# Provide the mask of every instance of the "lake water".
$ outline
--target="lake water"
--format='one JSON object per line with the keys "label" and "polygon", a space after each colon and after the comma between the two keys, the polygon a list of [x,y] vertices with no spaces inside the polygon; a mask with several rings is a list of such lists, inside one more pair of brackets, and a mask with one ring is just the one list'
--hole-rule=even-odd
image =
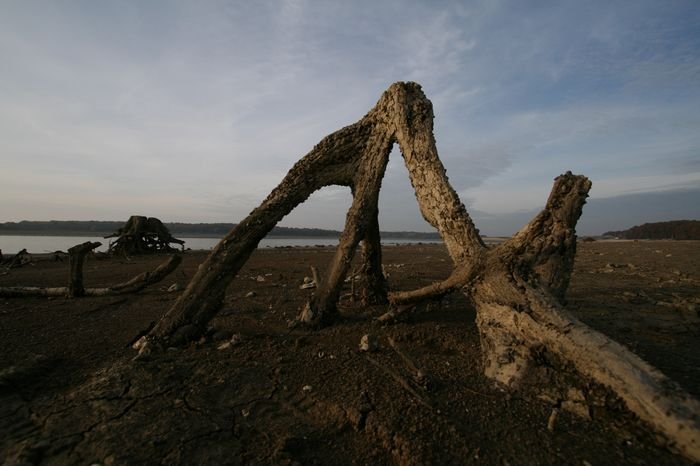
{"label": "lake water", "polygon": [[[70,236],[6,236],[0,235],[0,250],[5,254],[14,254],[26,248],[29,253],[37,254],[51,252],[58,250],[66,251],[71,247],[89,241],[100,241],[103,245],[95,250],[100,251],[107,251],[110,239],[104,239],[100,237],[94,237],[82,236],[78,237]],[[272,237],[265,238],[260,242],[259,247],[264,248],[270,248],[287,246],[306,247],[319,245],[326,246],[334,246],[338,245],[338,239],[318,237],[307,238],[301,237]],[[211,250],[222,238],[180,238],[185,241],[185,247],[195,250]],[[388,244],[433,243],[437,243],[441,241],[398,238],[384,238],[381,243]]]}

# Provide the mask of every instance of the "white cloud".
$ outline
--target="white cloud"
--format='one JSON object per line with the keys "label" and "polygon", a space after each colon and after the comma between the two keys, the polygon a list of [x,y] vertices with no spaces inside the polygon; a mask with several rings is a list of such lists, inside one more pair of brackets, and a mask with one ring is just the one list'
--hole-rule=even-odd
{"label": "white cloud", "polygon": [[[437,144],[452,183],[473,207],[492,214],[528,209],[543,203],[554,176],[569,169],[589,175],[594,181],[593,196],[658,189],[696,182],[700,115],[699,36],[690,33],[700,7],[680,2],[671,6],[639,1],[634,10],[601,2],[564,2],[544,8],[530,3],[482,2],[303,2],[273,2],[160,3],[41,5],[20,2],[0,6],[0,158],[0,221],[49,218],[62,211],[63,218],[119,219],[135,208],[164,213],[170,220],[239,221],[274,188],[294,162],[327,134],[359,119],[393,80],[418,80],[435,106]],[[385,229],[425,229],[399,157],[393,154],[381,201]],[[285,221],[312,226],[343,221],[347,195],[325,190]],[[343,212],[339,219],[315,212]]]}

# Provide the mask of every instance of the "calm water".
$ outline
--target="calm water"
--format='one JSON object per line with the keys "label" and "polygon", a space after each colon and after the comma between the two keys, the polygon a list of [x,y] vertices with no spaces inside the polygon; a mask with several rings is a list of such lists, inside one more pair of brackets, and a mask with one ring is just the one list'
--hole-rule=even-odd
{"label": "calm water", "polygon": [[[58,250],[66,251],[68,248],[87,241],[98,241],[104,244],[96,250],[100,251],[106,251],[110,241],[115,238],[107,239],[96,237],[42,236],[6,236],[0,235],[0,250],[5,254],[14,254],[24,248],[30,253],[37,254],[51,252]],[[291,238],[276,237],[263,239],[258,247],[267,248],[285,246],[313,246],[317,245],[334,246],[338,245],[338,240],[334,238],[305,238],[299,237]],[[185,242],[185,247],[195,250],[207,250],[212,248],[219,242],[221,238],[182,238]],[[381,241],[385,244],[435,243],[440,241],[395,238],[386,238]]]}

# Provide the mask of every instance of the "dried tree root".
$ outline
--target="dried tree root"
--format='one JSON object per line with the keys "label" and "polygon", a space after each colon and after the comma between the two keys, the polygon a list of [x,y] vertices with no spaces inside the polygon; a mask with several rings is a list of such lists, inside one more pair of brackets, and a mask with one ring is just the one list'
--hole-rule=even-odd
{"label": "dried tree root", "polygon": [[[566,173],[556,179],[545,209],[512,238],[494,249],[487,249],[449,181],[437,153],[433,132],[433,106],[416,83],[395,83],[386,90],[374,108],[363,119],[324,138],[310,153],[297,162],[270,196],[215,247],[177,302],[150,331],[149,338],[156,346],[183,335],[190,339],[199,337],[221,306],[226,289],[262,238],[286,215],[318,189],[331,184],[351,187],[353,200],[339,244],[324,280],[298,319],[308,325],[326,325],[336,320],[340,289],[359,242],[364,239],[370,249],[380,250],[375,228],[380,185],[393,143],[400,147],[422,215],[439,232],[455,265],[455,272],[446,280],[420,290],[390,294],[391,303],[401,305],[438,297],[461,287],[475,305],[486,375],[505,388],[518,389],[536,385],[541,392],[554,391],[563,408],[573,403],[594,404],[594,394],[585,391],[592,386],[604,387],[609,396],[623,401],[627,409],[691,460],[700,461],[700,404],[631,352],[569,316],[562,308],[571,273],[576,250],[575,228],[592,183],[585,177]],[[371,251],[362,258],[377,281],[381,267]]]}
{"label": "dried tree root", "polygon": [[416,391],[407,380],[395,371],[381,364],[380,362],[368,355],[365,355],[366,359],[371,363],[393,378],[396,381],[408,392],[421,404],[427,408],[432,411],[433,407],[423,396]]}

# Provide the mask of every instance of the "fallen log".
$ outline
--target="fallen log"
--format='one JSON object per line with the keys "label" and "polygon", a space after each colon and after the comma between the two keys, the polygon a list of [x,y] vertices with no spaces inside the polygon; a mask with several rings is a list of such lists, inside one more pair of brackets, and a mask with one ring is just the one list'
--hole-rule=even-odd
{"label": "fallen log", "polygon": [[69,249],[70,275],[70,281],[69,286],[44,288],[40,287],[0,287],[0,297],[24,297],[35,296],[58,297],[107,296],[134,293],[139,291],[162,280],[168,275],[175,270],[182,260],[182,255],[173,255],[165,262],[161,264],[152,271],[144,272],[127,281],[109,287],[95,288],[85,288],[83,284],[83,263],[88,253],[102,244],[98,242],[86,242]]}

